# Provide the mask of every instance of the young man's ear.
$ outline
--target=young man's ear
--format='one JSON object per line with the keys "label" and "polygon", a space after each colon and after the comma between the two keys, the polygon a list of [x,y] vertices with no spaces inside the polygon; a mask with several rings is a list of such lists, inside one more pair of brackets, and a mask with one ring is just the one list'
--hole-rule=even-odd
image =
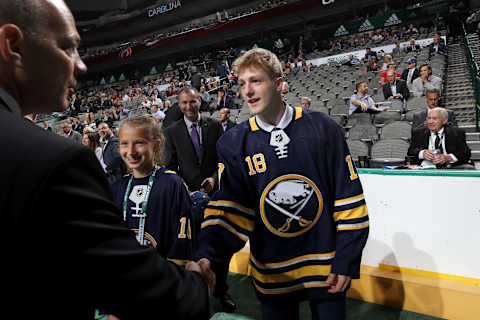
{"label": "young man's ear", "polygon": [[24,37],[22,32],[16,25],[12,24],[6,24],[0,27],[0,58],[5,62],[9,64],[19,66],[22,62],[22,48],[24,41]]}
{"label": "young man's ear", "polygon": [[284,81],[282,77],[279,77],[275,79],[275,83],[277,88],[277,91],[281,92],[282,91],[282,87],[283,81]]}

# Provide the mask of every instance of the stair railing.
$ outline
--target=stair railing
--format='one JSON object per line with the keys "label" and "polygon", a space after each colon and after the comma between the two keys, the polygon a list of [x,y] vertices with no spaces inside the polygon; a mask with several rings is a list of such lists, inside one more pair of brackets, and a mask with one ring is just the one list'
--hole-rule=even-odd
{"label": "stair railing", "polygon": [[465,53],[467,59],[467,63],[469,67],[470,74],[473,87],[474,89],[476,121],[475,119],[476,131],[479,132],[480,130],[479,126],[480,112],[480,70],[477,62],[473,54],[471,47],[464,24],[462,24],[463,32],[463,38]]}

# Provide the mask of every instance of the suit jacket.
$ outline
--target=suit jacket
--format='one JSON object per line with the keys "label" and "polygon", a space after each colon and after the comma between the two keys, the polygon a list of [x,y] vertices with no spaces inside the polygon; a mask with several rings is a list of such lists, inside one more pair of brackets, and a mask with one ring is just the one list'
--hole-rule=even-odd
{"label": "suit jacket", "polygon": [[113,184],[115,182],[127,173],[127,169],[125,164],[122,159],[119,152],[119,142],[118,138],[113,135],[107,139],[108,143],[104,146],[102,155],[106,168],[107,175],[109,182]]}
{"label": "suit jacket", "polygon": [[225,95],[221,101],[219,102],[221,103],[217,103],[217,110],[219,110],[223,108],[229,108],[229,109],[233,108],[233,101],[232,97],[228,95],[225,92]]}
{"label": "suit jacket", "polygon": [[[401,79],[397,79],[396,82],[396,92],[401,94],[403,98],[407,100],[408,99],[410,95],[409,90],[405,81]],[[383,90],[384,98],[387,99],[391,96],[393,96],[390,82],[388,82],[382,86]]]}
{"label": "suit jacket", "polygon": [[168,109],[165,113],[166,115],[164,119],[162,124],[162,128],[164,129],[168,127],[180,119],[183,119],[183,114],[177,103],[176,103]]}
{"label": "suit jacket", "polygon": [[[444,128],[446,154],[454,154],[458,161],[452,165],[459,165],[467,163],[470,160],[471,152],[466,142],[465,132],[461,129],[447,125]],[[428,149],[430,136],[430,130],[426,127],[413,130],[410,146],[407,155],[414,157],[414,163],[419,164],[423,161],[418,158],[419,151]]]}
{"label": "suit jacket", "polygon": [[[424,128],[424,123],[426,120],[428,114],[428,110],[425,108],[422,110],[420,110],[414,113],[413,116],[412,132],[416,129]],[[453,110],[447,109],[448,115],[448,125],[453,126],[457,127],[457,123],[455,114]]]}
{"label": "suit jacket", "polygon": [[[440,42],[439,41],[438,48],[438,54],[445,56],[447,55],[446,45]],[[429,46],[429,58],[431,58],[435,53],[434,45],[432,42]]]}
{"label": "suit jacket", "polygon": [[[410,86],[413,82],[413,80],[414,80],[420,76],[420,72],[419,72],[418,68],[415,68],[411,79]],[[408,74],[409,70],[407,67],[403,72],[401,77],[402,81],[403,79],[406,83],[408,79]],[[408,82],[407,85],[408,87]]]}
{"label": "suit jacket", "polygon": [[199,274],[186,271],[160,257],[154,248],[140,247],[133,234],[124,223],[120,212],[113,202],[110,187],[94,153],[83,146],[25,121],[0,99],[0,147],[7,157],[3,159],[0,168],[0,211],[3,229],[0,236],[0,245],[3,258],[2,266],[3,318],[10,319],[17,318],[64,319],[66,314],[72,319],[93,319],[95,307],[116,315],[121,319],[157,319],[159,310],[167,310],[179,319],[208,319],[208,298],[207,285]]}
{"label": "suit jacket", "polygon": [[[422,78],[419,77],[412,82],[411,92],[413,96],[419,97],[424,95],[425,87],[425,83],[424,83]],[[442,92],[442,79],[436,76],[432,75],[430,75],[428,81],[428,85],[439,90],[441,96]]]}
{"label": "suit jacket", "polygon": [[190,191],[200,190],[200,186],[204,179],[208,177],[214,177],[217,186],[217,175],[218,158],[216,148],[216,144],[218,140],[223,133],[223,129],[219,121],[206,117],[201,117],[200,124],[202,132],[201,155],[201,159],[198,158],[193,145],[189,131],[183,118],[177,121],[165,130],[166,144],[165,142],[166,167],[171,170],[177,171],[180,176],[184,179]]}
{"label": "suit jacket", "polygon": [[420,50],[420,48],[421,50],[420,45],[416,44],[413,46],[412,46],[409,44],[405,49],[405,50],[407,53]]}
{"label": "suit jacket", "polygon": [[82,135],[80,133],[73,129],[73,125],[72,128],[68,136],[65,137],[69,139],[70,139],[78,143],[81,143],[82,141]]}
{"label": "suit jacket", "polygon": [[[227,120],[226,129],[224,132],[225,132],[229,130],[235,126],[236,124],[236,123],[230,120]],[[222,127],[223,129],[223,125],[222,123]]]}

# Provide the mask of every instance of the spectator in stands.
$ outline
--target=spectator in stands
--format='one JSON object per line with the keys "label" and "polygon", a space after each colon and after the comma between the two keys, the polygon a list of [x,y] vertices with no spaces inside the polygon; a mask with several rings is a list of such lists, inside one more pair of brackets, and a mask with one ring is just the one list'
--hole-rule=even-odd
{"label": "spectator in stands", "polygon": [[410,91],[412,91],[413,85],[413,81],[420,76],[420,72],[419,71],[416,67],[417,60],[413,57],[410,57],[407,62],[408,66],[403,72],[401,76],[402,80],[406,81],[408,87]]}
{"label": "spectator in stands", "polygon": [[403,75],[397,72],[396,71],[396,65],[393,62],[389,63],[387,70],[381,73],[380,76],[380,86],[382,86],[387,83],[389,82],[387,75],[387,72],[390,71],[394,72],[394,73],[398,79],[399,78]]}
{"label": "spectator in stands", "polygon": [[419,51],[421,49],[420,45],[416,44],[414,39],[411,39],[409,45],[405,47],[405,51],[408,53],[415,52]]}
{"label": "spectator in stands", "polygon": [[[21,318],[59,318],[68,314],[77,319],[92,319],[95,308],[110,310],[122,319],[150,318],[161,309],[180,319],[208,319],[208,293],[205,281],[197,274],[180,270],[160,257],[152,250],[140,247],[129,230],[122,223],[119,210],[113,203],[110,189],[92,152],[81,145],[47,132],[23,119],[22,114],[60,112],[68,110],[67,93],[75,89],[78,74],[86,72],[86,66],[80,58],[77,49],[80,40],[72,14],[64,2],[56,0],[35,0],[29,1],[3,0],[0,12],[0,141],[3,157],[0,172],[3,180],[0,185],[2,221],[2,271],[11,278],[2,282],[2,290],[9,293],[3,296],[2,317],[9,320],[18,316],[21,309]],[[52,314],[51,302],[55,300],[55,310]],[[28,237],[17,236],[19,229]],[[35,250],[24,250],[34,243]]]}
{"label": "spectator in stands", "polygon": [[404,101],[408,100],[410,93],[405,81],[401,79],[397,79],[396,71],[390,70],[387,73],[388,82],[383,86],[383,90],[384,98],[389,100],[398,99]]}
{"label": "spectator in stands", "polygon": [[63,134],[64,137],[71,139],[76,142],[81,143],[82,139],[82,138],[81,134],[73,130],[72,129],[72,125],[67,121],[65,121],[61,123],[61,127]]}
{"label": "spectator in stands", "polygon": [[43,129],[47,131],[52,131],[52,128],[50,127],[48,122],[47,121],[43,121]]}
{"label": "spectator in stands", "polygon": [[170,85],[165,93],[166,97],[171,97],[176,95],[176,93],[173,85]]}
{"label": "spectator in stands", "polygon": [[380,107],[376,106],[374,101],[371,96],[368,95],[368,86],[366,81],[361,81],[356,84],[356,89],[357,93],[352,95],[350,99],[349,115],[352,115],[354,113],[363,113],[363,112],[375,114],[386,110],[388,108],[384,106]]}
{"label": "spectator in stands", "polygon": [[416,97],[425,95],[425,86],[427,85],[437,89],[441,96],[442,88],[442,79],[432,74],[432,67],[428,64],[423,64],[420,68],[420,77],[419,77],[413,81],[411,93]]}
{"label": "spectator in stands", "polygon": [[230,109],[226,108],[222,108],[220,111],[219,116],[219,120],[222,126],[224,132],[228,131],[236,125],[236,123],[231,120],[230,119]]}
{"label": "spectator in stands", "polygon": [[223,108],[227,108],[231,109],[233,106],[233,98],[226,94],[223,88],[222,88],[218,90],[217,105],[216,109],[219,110]]}
{"label": "spectator in stands", "polygon": [[210,77],[209,82],[208,80],[207,85],[208,91],[212,94],[216,94],[216,92],[218,88],[218,83],[215,77]]}
{"label": "spectator in stands", "polygon": [[438,33],[434,35],[433,41],[434,42],[429,45],[429,59],[433,58],[432,57],[432,56],[437,55],[447,56],[447,52],[445,44],[441,43],[440,40],[440,36]]}
{"label": "spectator in stands", "polygon": [[414,157],[414,163],[424,166],[435,166],[438,168],[447,168],[453,166],[465,164],[470,160],[471,152],[466,142],[465,132],[459,128],[447,125],[448,121],[448,112],[443,108],[436,108],[431,110],[427,117],[427,123],[426,127],[417,129],[413,131],[411,143],[408,151],[408,155]]}
{"label": "spectator in stands", "polygon": [[[158,95],[157,93],[153,93],[151,97],[152,103],[151,101],[151,105],[155,105],[156,106],[160,109],[164,108],[163,107],[163,103],[162,100]],[[128,112],[128,115],[130,115],[130,112]],[[125,110],[120,110],[123,111]]]}
{"label": "spectator in stands", "polygon": [[411,37],[417,35],[419,33],[417,28],[412,24],[410,24],[408,28],[405,32],[404,34],[409,37]]}
{"label": "spectator in stands", "polygon": [[351,66],[358,65],[360,62],[360,60],[354,56],[353,55],[349,55],[349,57],[348,61],[343,64],[346,65]]}
{"label": "spectator in stands", "polygon": [[[413,118],[412,131],[416,129],[422,128],[427,125],[426,121],[428,113],[435,108],[439,107],[440,98],[440,94],[438,90],[434,88],[430,88],[426,90],[425,99],[427,107],[414,113]],[[446,109],[448,114],[448,125],[453,126],[457,126],[457,123],[454,111],[452,110]]]}
{"label": "spectator in stands", "polygon": [[223,82],[230,74],[230,73],[225,60],[223,60],[219,66],[217,68],[216,72],[218,77],[220,77],[220,81]]}
{"label": "spectator in stands", "polygon": [[162,110],[161,111],[157,105],[153,105],[153,103],[150,109],[151,116],[159,122],[163,121],[165,117],[165,114]]}
{"label": "spectator in stands", "polygon": [[301,107],[304,108],[309,109],[311,106],[311,98],[305,96],[301,98]]}
{"label": "spectator in stands", "polygon": [[400,41],[396,41],[395,43],[395,47],[392,50],[392,56],[400,56],[401,54],[401,52]]}
{"label": "spectator in stands", "polygon": [[283,80],[281,90],[281,94],[284,98],[285,95],[289,93],[289,85],[286,79],[284,79],[284,82]]}
{"label": "spectator in stands", "polygon": [[100,141],[100,137],[98,133],[94,132],[88,132],[84,134],[83,133],[82,143],[83,145],[92,150],[95,154],[100,163],[101,163],[102,155],[102,149]]}
{"label": "spectator in stands", "polygon": [[201,102],[200,111],[209,111],[209,106],[211,101],[211,97],[208,91],[205,90],[205,86],[203,84],[200,88],[200,92]]}
{"label": "spectator in stands", "polygon": [[74,117],[71,124],[72,125],[72,129],[77,132],[81,134],[82,134],[84,125],[83,125],[79,119],[80,118]]}
{"label": "spectator in stands", "polygon": [[129,117],[131,115],[131,111],[129,109],[125,108],[123,104],[120,104],[118,107],[118,113],[120,117],[120,119],[122,119],[122,115],[126,117]]}
{"label": "spectator in stands", "polygon": [[376,62],[376,56],[371,56],[369,59],[368,63],[365,67],[364,71],[366,72],[364,73],[372,72],[376,72],[380,69]]}
{"label": "spectator in stands", "polygon": [[103,112],[103,119],[102,117],[101,122],[103,122],[107,123],[109,127],[113,127],[113,124],[114,120],[112,116],[111,116],[109,111],[107,110]]}
{"label": "spectator in stands", "polygon": [[384,61],[380,69],[382,71],[387,71],[389,64],[390,64],[394,63],[392,57],[392,56],[387,54],[387,55],[384,56]]}
{"label": "spectator in stands", "polygon": [[198,71],[192,76],[191,81],[191,86],[198,90],[199,91],[201,86],[204,84],[205,80],[202,75],[200,71]]}
{"label": "spectator in stands", "polygon": [[119,153],[119,145],[118,138],[113,134],[112,130],[107,123],[101,122],[98,127],[99,134],[101,138],[101,142],[103,143],[102,162],[102,166],[106,174],[108,181],[112,184],[121,178],[127,172],[125,164],[123,162]]}
{"label": "spectator in stands", "polygon": [[145,110],[149,110],[151,105],[151,101],[145,96],[141,104],[142,108]]}
{"label": "spectator in stands", "polygon": [[371,59],[371,57],[373,57],[377,58],[377,54],[376,52],[371,50],[371,48],[367,47],[365,52],[365,56],[363,60],[366,63],[370,61]]}

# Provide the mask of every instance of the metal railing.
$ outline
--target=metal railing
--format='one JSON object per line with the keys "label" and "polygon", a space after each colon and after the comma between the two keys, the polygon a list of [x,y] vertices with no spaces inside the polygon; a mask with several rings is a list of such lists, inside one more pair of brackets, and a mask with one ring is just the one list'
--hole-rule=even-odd
{"label": "metal railing", "polygon": [[479,126],[480,114],[480,69],[478,64],[473,54],[471,44],[466,31],[464,25],[462,25],[463,29],[463,35],[464,47],[471,78],[472,84],[474,90],[475,102],[475,111],[476,115],[475,120],[476,131],[479,132],[480,130]]}

